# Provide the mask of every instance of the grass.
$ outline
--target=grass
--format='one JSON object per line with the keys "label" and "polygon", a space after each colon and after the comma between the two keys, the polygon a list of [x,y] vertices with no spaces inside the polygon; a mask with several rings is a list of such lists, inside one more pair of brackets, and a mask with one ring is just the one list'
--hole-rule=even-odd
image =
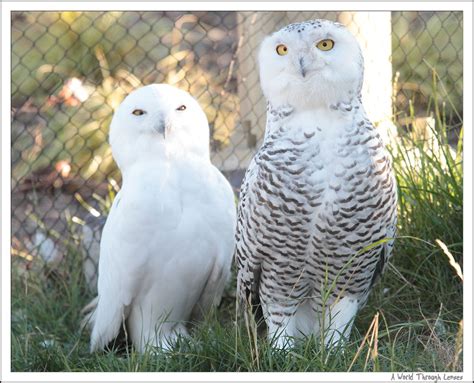
{"label": "grass", "polygon": [[392,13],[393,32],[392,37],[392,63],[403,80],[399,85],[397,103],[398,107],[403,109],[407,108],[409,100],[414,101],[416,108],[420,111],[424,111],[429,101],[434,95],[430,75],[431,71],[429,65],[425,65],[424,60],[436,65],[437,69],[444,81],[451,98],[457,108],[448,108],[448,119],[452,119],[456,109],[462,111],[463,83],[463,71],[462,64],[463,50],[462,45],[463,21],[461,12],[416,12],[397,11]]}
{"label": "grass", "polygon": [[[367,305],[358,315],[351,337],[343,352],[328,353],[320,344],[319,339],[309,339],[290,351],[273,351],[264,338],[250,339],[241,318],[236,318],[235,301],[231,294],[227,294],[218,310],[192,330],[192,340],[183,340],[172,352],[165,354],[146,353],[142,356],[132,350],[126,353],[88,353],[88,333],[79,330],[80,310],[92,297],[85,285],[81,264],[82,256],[77,245],[78,238],[71,233],[66,260],[49,274],[27,271],[22,267],[14,267],[12,277],[12,370],[18,371],[462,371],[462,365],[462,280],[450,262],[462,264],[462,178],[461,145],[454,159],[450,154],[442,118],[437,121],[437,145],[430,145],[407,138],[400,142],[394,153],[394,164],[399,190],[399,235],[392,260],[381,281],[374,289]],[[448,247],[444,251],[436,240],[440,241]],[[14,265],[21,266],[22,260],[14,259]],[[452,261],[447,257],[445,251],[452,255]]]}

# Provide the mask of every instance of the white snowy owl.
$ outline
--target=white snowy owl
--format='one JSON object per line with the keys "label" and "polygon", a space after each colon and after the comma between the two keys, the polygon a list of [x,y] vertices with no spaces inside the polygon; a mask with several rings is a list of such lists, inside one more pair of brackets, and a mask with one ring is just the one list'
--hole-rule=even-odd
{"label": "white snowy owl", "polygon": [[236,212],[233,191],[224,176],[210,163],[208,122],[204,113],[194,98],[187,93],[168,85],[146,85],[128,95],[115,113],[111,124],[110,139],[113,155],[122,173],[123,185],[115,199],[103,231],[100,249],[97,307],[91,316],[92,331],[90,345],[91,351],[102,349],[117,336],[123,324],[126,328],[128,336],[138,350],[143,351],[147,344],[168,349],[179,334],[187,335],[186,323],[194,314],[200,315],[219,302],[230,271],[234,249]]}
{"label": "white snowy owl", "polygon": [[389,157],[376,130],[366,116],[361,100],[361,89],[363,81],[363,58],[357,41],[344,26],[324,19],[290,25],[266,38],[262,43],[259,57],[261,86],[268,102],[266,131],[263,144],[253,159],[245,175],[238,212],[236,255],[238,270],[238,293],[242,302],[261,308],[270,339],[274,339],[277,347],[284,347],[302,336],[323,334],[326,345],[331,346],[348,337],[356,313],[365,303],[374,282],[391,255],[396,224],[396,186]]}

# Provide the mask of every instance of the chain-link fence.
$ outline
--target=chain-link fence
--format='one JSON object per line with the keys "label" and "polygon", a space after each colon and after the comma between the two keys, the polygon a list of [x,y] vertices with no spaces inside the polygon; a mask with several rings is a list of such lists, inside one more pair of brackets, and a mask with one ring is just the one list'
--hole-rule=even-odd
{"label": "chain-link fence", "polygon": [[259,86],[257,57],[258,45],[263,37],[289,23],[317,18],[325,18],[346,24],[361,42],[366,62],[364,99],[373,122],[382,125],[385,119],[400,127],[412,118],[425,117],[433,110],[441,110],[455,133],[462,122],[462,22],[462,12],[146,12],[13,12],[12,17],[12,254],[18,269],[55,264],[67,257],[71,245],[78,247],[82,240],[86,245],[84,271],[89,281],[94,285],[100,230],[112,199],[120,183],[120,175],[113,161],[107,140],[108,128],[114,109],[131,90],[145,84],[166,82],[186,90],[196,97],[208,116],[211,129],[212,162],[227,175],[237,192],[246,167],[262,140],[265,121],[265,103]]}

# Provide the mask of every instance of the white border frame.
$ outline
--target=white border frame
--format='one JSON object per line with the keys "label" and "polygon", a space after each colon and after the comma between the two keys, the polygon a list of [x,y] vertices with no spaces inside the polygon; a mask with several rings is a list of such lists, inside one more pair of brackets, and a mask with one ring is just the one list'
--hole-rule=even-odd
{"label": "white border frame", "polygon": [[[464,373],[449,373],[450,377],[468,381],[472,381],[472,331],[472,129],[472,2],[442,2],[438,3],[416,2],[374,2],[370,3],[330,2],[319,3],[305,2],[270,3],[264,2],[195,2],[135,2],[131,3],[81,2],[4,2],[1,7],[2,29],[1,33],[3,54],[2,59],[2,138],[1,143],[2,173],[2,191],[1,196],[3,216],[1,225],[2,231],[2,308],[1,312],[2,324],[2,379],[9,381],[101,381],[105,380],[124,381],[134,380],[147,381],[165,380],[172,381],[184,381],[188,380],[201,381],[336,381],[390,381],[393,373],[322,373],[318,372],[302,373],[69,373],[10,372],[11,348],[10,301],[11,287],[10,268],[11,208],[10,191],[11,169],[11,125],[10,121],[11,73],[11,22],[10,11],[63,10],[117,11],[138,10],[230,10],[268,11],[289,10],[301,11],[308,10],[329,10],[382,11],[405,10],[464,11],[464,33],[463,37],[464,61],[464,126],[468,128],[464,132],[464,277],[464,348],[463,352],[464,366]],[[441,380],[445,380],[442,372],[440,373]]]}

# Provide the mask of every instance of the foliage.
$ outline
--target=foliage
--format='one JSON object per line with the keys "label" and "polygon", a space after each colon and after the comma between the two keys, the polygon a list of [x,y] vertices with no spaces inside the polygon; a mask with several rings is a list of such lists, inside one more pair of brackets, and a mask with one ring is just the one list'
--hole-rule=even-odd
{"label": "foliage", "polygon": [[[159,82],[164,82],[191,92],[202,106],[209,120],[211,129],[211,144],[215,147],[227,146],[236,123],[238,100],[235,93],[229,86],[229,81],[233,74],[228,71],[215,72],[208,69],[201,56],[205,56],[205,46],[190,44],[204,40],[206,30],[200,30],[196,19],[186,19],[193,27],[186,27],[165,16],[159,17],[151,12],[140,15],[135,12],[78,12],[42,13],[30,12],[14,23],[12,34],[12,103],[21,111],[27,101],[38,107],[38,115],[48,122],[35,133],[35,139],[41,147],[32,151],[14,166],[13,173],[16,180],[30,172],[59,160],[66,160],[73,164],[75,172],[87,179],[93,177],[101,181],[108,175],[115,176],[117,172],[107,140],[108,129],[114,110],[130,91],[142,85]],[[81,102],[70,102],[57,96],[64,91],[70,78],[79,79],[89,96]],[[23,147],[31,146],[32,134],[19,133],[12,151],[19,153]],[[181,34],[187,28],[186,35]]]}
{"label": "foliage", "polygon": [[[462,115],[463,75],[463,41],[462,12],[424,12],[417,14],[406,12],[393,12],[392,55],[393,67],[399,71],[397,99],[398,109],[408,111],[408,100],[411,99],[416,108],[416,114],[423,116],[429,108],[429,100],[433,98],[434,94],[431,77],[432,67],[436,67],[458,112]],[[447,116],[448,121],[459,121],[453,108],[448,105]]]}

